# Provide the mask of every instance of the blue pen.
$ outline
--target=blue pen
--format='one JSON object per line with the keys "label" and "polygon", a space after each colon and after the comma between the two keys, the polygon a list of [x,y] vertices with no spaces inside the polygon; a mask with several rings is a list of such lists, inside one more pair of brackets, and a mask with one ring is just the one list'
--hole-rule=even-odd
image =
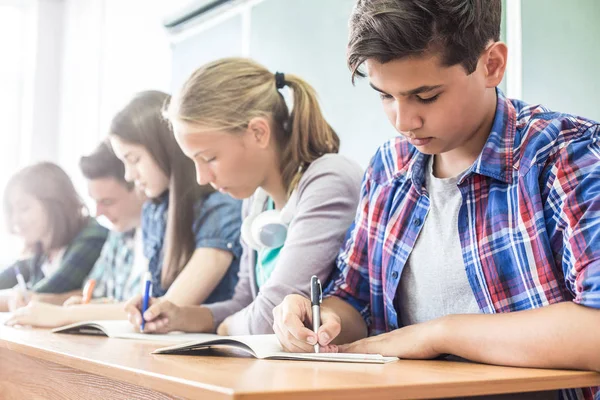
{"label": "blue pen", "polygon": [[148,271],[145,275],[145,284],[143,300],[142,309],[142,318],[141,329],[142,333],[144,331],[145,323],[144,314],[148,308],[150,296],[152,286],[151,277],[152,279],[151,275]]}

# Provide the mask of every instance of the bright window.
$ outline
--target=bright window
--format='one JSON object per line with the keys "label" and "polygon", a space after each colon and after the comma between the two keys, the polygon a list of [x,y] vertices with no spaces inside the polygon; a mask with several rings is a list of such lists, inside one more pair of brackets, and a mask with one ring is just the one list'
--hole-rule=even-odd
{"label": "bright window", "polygon": [[[29,81],[28,65],[32,50],[30,40],[32,32],[28,31],[31,14],[33,10],[33,2],[23,0],[13,1],[0,0],[0,66],[0,191],[3,200],[4,188],[10,176],[27,162],[27,156],[24,151],[28,138],[28,121],[23,117],[27,99],[27,91],[32,82]],[[15,239],[9,236],[6,231],[3,210],[0,210],[0,268],[15,256]]]}

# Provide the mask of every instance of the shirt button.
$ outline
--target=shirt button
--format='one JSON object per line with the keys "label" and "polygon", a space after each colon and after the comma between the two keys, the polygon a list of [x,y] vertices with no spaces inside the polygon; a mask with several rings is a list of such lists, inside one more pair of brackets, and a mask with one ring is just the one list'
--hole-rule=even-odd
{"label": "shirt button", "polygon": [[415,220],[414,218],[413,224],[416,226],[420,226],[422,224],[422,220],[420,218],[416,218]]}
{"label": "shirt button", "polygon": [[226,244],[228,245],[226,245],[228,249],[230,249],[234,246],[233,245],[230,241],[229,243]]}
{"label": "shirt button", "polygon": [[392,278],[395,279],[399,278],[398,277],[398,272],[396,271],[395,270],[392,274]]}

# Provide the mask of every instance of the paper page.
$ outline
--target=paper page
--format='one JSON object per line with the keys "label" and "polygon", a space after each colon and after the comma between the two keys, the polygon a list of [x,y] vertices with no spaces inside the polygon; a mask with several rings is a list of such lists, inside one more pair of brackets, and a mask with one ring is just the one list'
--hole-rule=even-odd
{"label": "paper page", "polygon": [[253,350],[257,358],[266,359],[266,358],[277,359],[311,360],[318,361],[357,362],[370,363],[381,363],[395,361],[397,357],[391,357],[385,358],[378,354],[364,354],[342,353],[289,353],[284,351],[275,335],[255,335],[251,336],[233,336],[229,337],[230,340],[239,342],[245,344]]}
{"label": "paper page", "polygon": [[131,333],[124,333],[113,337],[124,339],[131,339],[149,341],[169,343],[186,343],[192,341],[204,341],[219,338],[219,336],[214,334],[190,333],[186,333],[174,332],[166,334],[149,334],[137,332]]}
{"label": "paper page", "polygon": [[260,359],[275,359],[298,360],[344,362],[367,363],[385,363],[399,360],[395,357],[386,357],[376,354],[327,353],[285,353],[275,335],[245,335],[243,336],[217,336],[212,340],[204,340],[176,345],[165,348],[157,349],[154,353],[171,352],[186,349],[191,351],[200,348],[204,346],[208,347],[213,346],[237,348],[246,350],[245,346],[252,350],[253,355]]}
{"label": "paper page", "polygon": [[70,333],[93,334],[95,330],[103,332],[106,336],[113,337],[120,334],[135,333],[133,326],[128,321],[120,320],[105,320],[103,321],[85,321],[79,322],[56,328],[51,331],[54,333]]}
{"label": "paper page", "polygon": [[266,358],[273,359],[302,360],[313,361],[345,362],[354,363],[387,363],[397,361],[398,357],[384,357],[378,354],[365,354],[343,353],[277,353]]}
{"label": "paper page", "polygon": [[104,320],[102,321],[91,321],[87,323],[90,325],[95,325],[101,327],[104,332],[106,332],[109,337],[118,337],[122,335],[126,335],[135,333],[136,331],[133,325],[127,321],[123,320]]}
{"label": "paper page", "polygon": [[248,335],[238,336],[220,337],[223,339],[227,339],[231,341],[242,343],[249,347],[254,353],[257,358],[265,358],[272,355],[284,352],[284,351],[277,338],[273,333],[269,335]]}
{"label": "paper page", "polygon": [[[77,333],[78,330],[82,330],[81,334],[92,333],[94,328],[102,330],[108,336],[112,338],[140,340],[149,341],[171,343],[180,343],[198,340],[207,340],[220,337],[218,335],[208,334],[189,334],[178,332],[174,332],[166,334],[158,334],[142,333],[134,326],[130,322],[123,320],[105,320],[101,321],[89,321],[77,323],[54,329],[53,332],[59,333],[62,332]],[[91,328],[89,332],[85,332],[85,328]]]}
{"label": "paper page", "polygon": [[4,325],[4,324],[7,320],[11,318],[12,314],[13,313],[7,312],[0,312],[0,325]]}

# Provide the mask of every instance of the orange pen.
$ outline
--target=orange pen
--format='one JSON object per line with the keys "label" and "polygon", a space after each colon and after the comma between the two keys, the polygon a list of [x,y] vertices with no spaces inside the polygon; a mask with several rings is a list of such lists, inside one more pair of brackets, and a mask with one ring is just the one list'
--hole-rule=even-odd
{"label": "orange pen", "polygon": [[88,304],[91,300],[96,283],[97,282],[93,279],[89,279],[91,280],[88,280],[83,289],[82,300],[82,304]]}

